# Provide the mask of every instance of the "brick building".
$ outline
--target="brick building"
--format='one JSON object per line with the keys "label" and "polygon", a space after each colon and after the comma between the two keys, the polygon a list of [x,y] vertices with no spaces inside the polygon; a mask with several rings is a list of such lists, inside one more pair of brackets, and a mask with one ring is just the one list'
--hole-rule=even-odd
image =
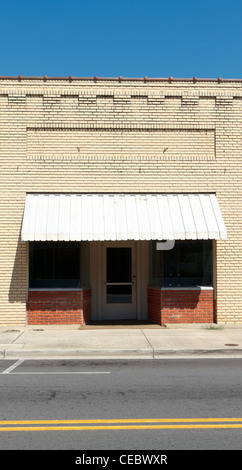
{"label": "brick building", "polygon": [[160,324],[177,323],[242,322],[241,298],[242,186],[241,134],[242,98],[242,80],[202,79],[120,79],[110,78],[0,77],[0,141],[1,185],[0,211],[1,263],[0,325],[65,324],[83,324],[92,321],[132,319],[142,320],[149,319]]}

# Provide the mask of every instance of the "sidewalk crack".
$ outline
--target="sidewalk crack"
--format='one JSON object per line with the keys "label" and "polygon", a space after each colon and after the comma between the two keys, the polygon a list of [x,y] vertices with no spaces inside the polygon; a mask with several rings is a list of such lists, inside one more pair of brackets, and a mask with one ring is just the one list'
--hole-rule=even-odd
{"label": "sidewalk crack", "polygon": [[152,350],[152,356],[154,360],[154,349],[152,345],[149,340],[145,334],[143,329],[141,329],[142,332],[146,340],[150,346]]}
{"label": "sidewalk crack", "polygon": [[21,331],[23,332],[19,332],[21,333],[13,340],[11,344],[15,343],[24,333],[24,331]]}

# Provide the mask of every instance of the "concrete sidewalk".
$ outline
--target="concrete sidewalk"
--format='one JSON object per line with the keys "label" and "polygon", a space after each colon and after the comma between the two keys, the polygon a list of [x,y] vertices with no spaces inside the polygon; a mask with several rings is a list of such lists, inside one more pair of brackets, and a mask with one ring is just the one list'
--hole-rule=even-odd
{"label": "concrete sidewalk", "polygon": [[154,325],[142,325],[104,326],[87,326],[83,328],[76,326],[0,327],[0,359],[112,359],[149,359],[189,357],[242,357],[242,325],[185,325],[161,327]]}

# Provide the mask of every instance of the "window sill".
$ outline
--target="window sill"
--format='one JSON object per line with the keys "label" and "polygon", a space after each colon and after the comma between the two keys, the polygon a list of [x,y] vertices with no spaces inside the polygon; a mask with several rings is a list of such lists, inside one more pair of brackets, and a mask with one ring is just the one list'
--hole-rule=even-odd
{"label": "window sill", "polygon": [[177,287],[171,286],[173,287],[161,287],[161,290],[178,290],[178,289],[181,290],[213,290],[214,288],[210,286],[197,286],[191,287],[175,286]]}
{"label": "window sill", "polygon": [[83,291],[81,290],[89,289],[89,287],[77,288],[48,288],[42,287],[44,288],[30,288],[27,290],[32,291]]}
{"label": "window sill", "polygon": [[161,290],[214,290],[214,288],[210,286],[201,286],[189,287],[177,286],[167,287],[151,286],[147,286],[150,288]]}

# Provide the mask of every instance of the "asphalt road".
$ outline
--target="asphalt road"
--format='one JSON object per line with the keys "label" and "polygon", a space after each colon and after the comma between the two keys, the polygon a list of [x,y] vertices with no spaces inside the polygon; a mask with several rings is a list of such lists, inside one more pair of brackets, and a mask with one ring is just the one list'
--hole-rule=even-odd
{"label": "asphalt road", "polygon": [[5,360],[0,361],[0,450],[6,450],[53,450],[107,450],[114,449],[153,450],[242,450],[242,359],[203,359],[181,360],[164,360],[93,361],[63,360],[50,361],[36,360],[15,361]]}

